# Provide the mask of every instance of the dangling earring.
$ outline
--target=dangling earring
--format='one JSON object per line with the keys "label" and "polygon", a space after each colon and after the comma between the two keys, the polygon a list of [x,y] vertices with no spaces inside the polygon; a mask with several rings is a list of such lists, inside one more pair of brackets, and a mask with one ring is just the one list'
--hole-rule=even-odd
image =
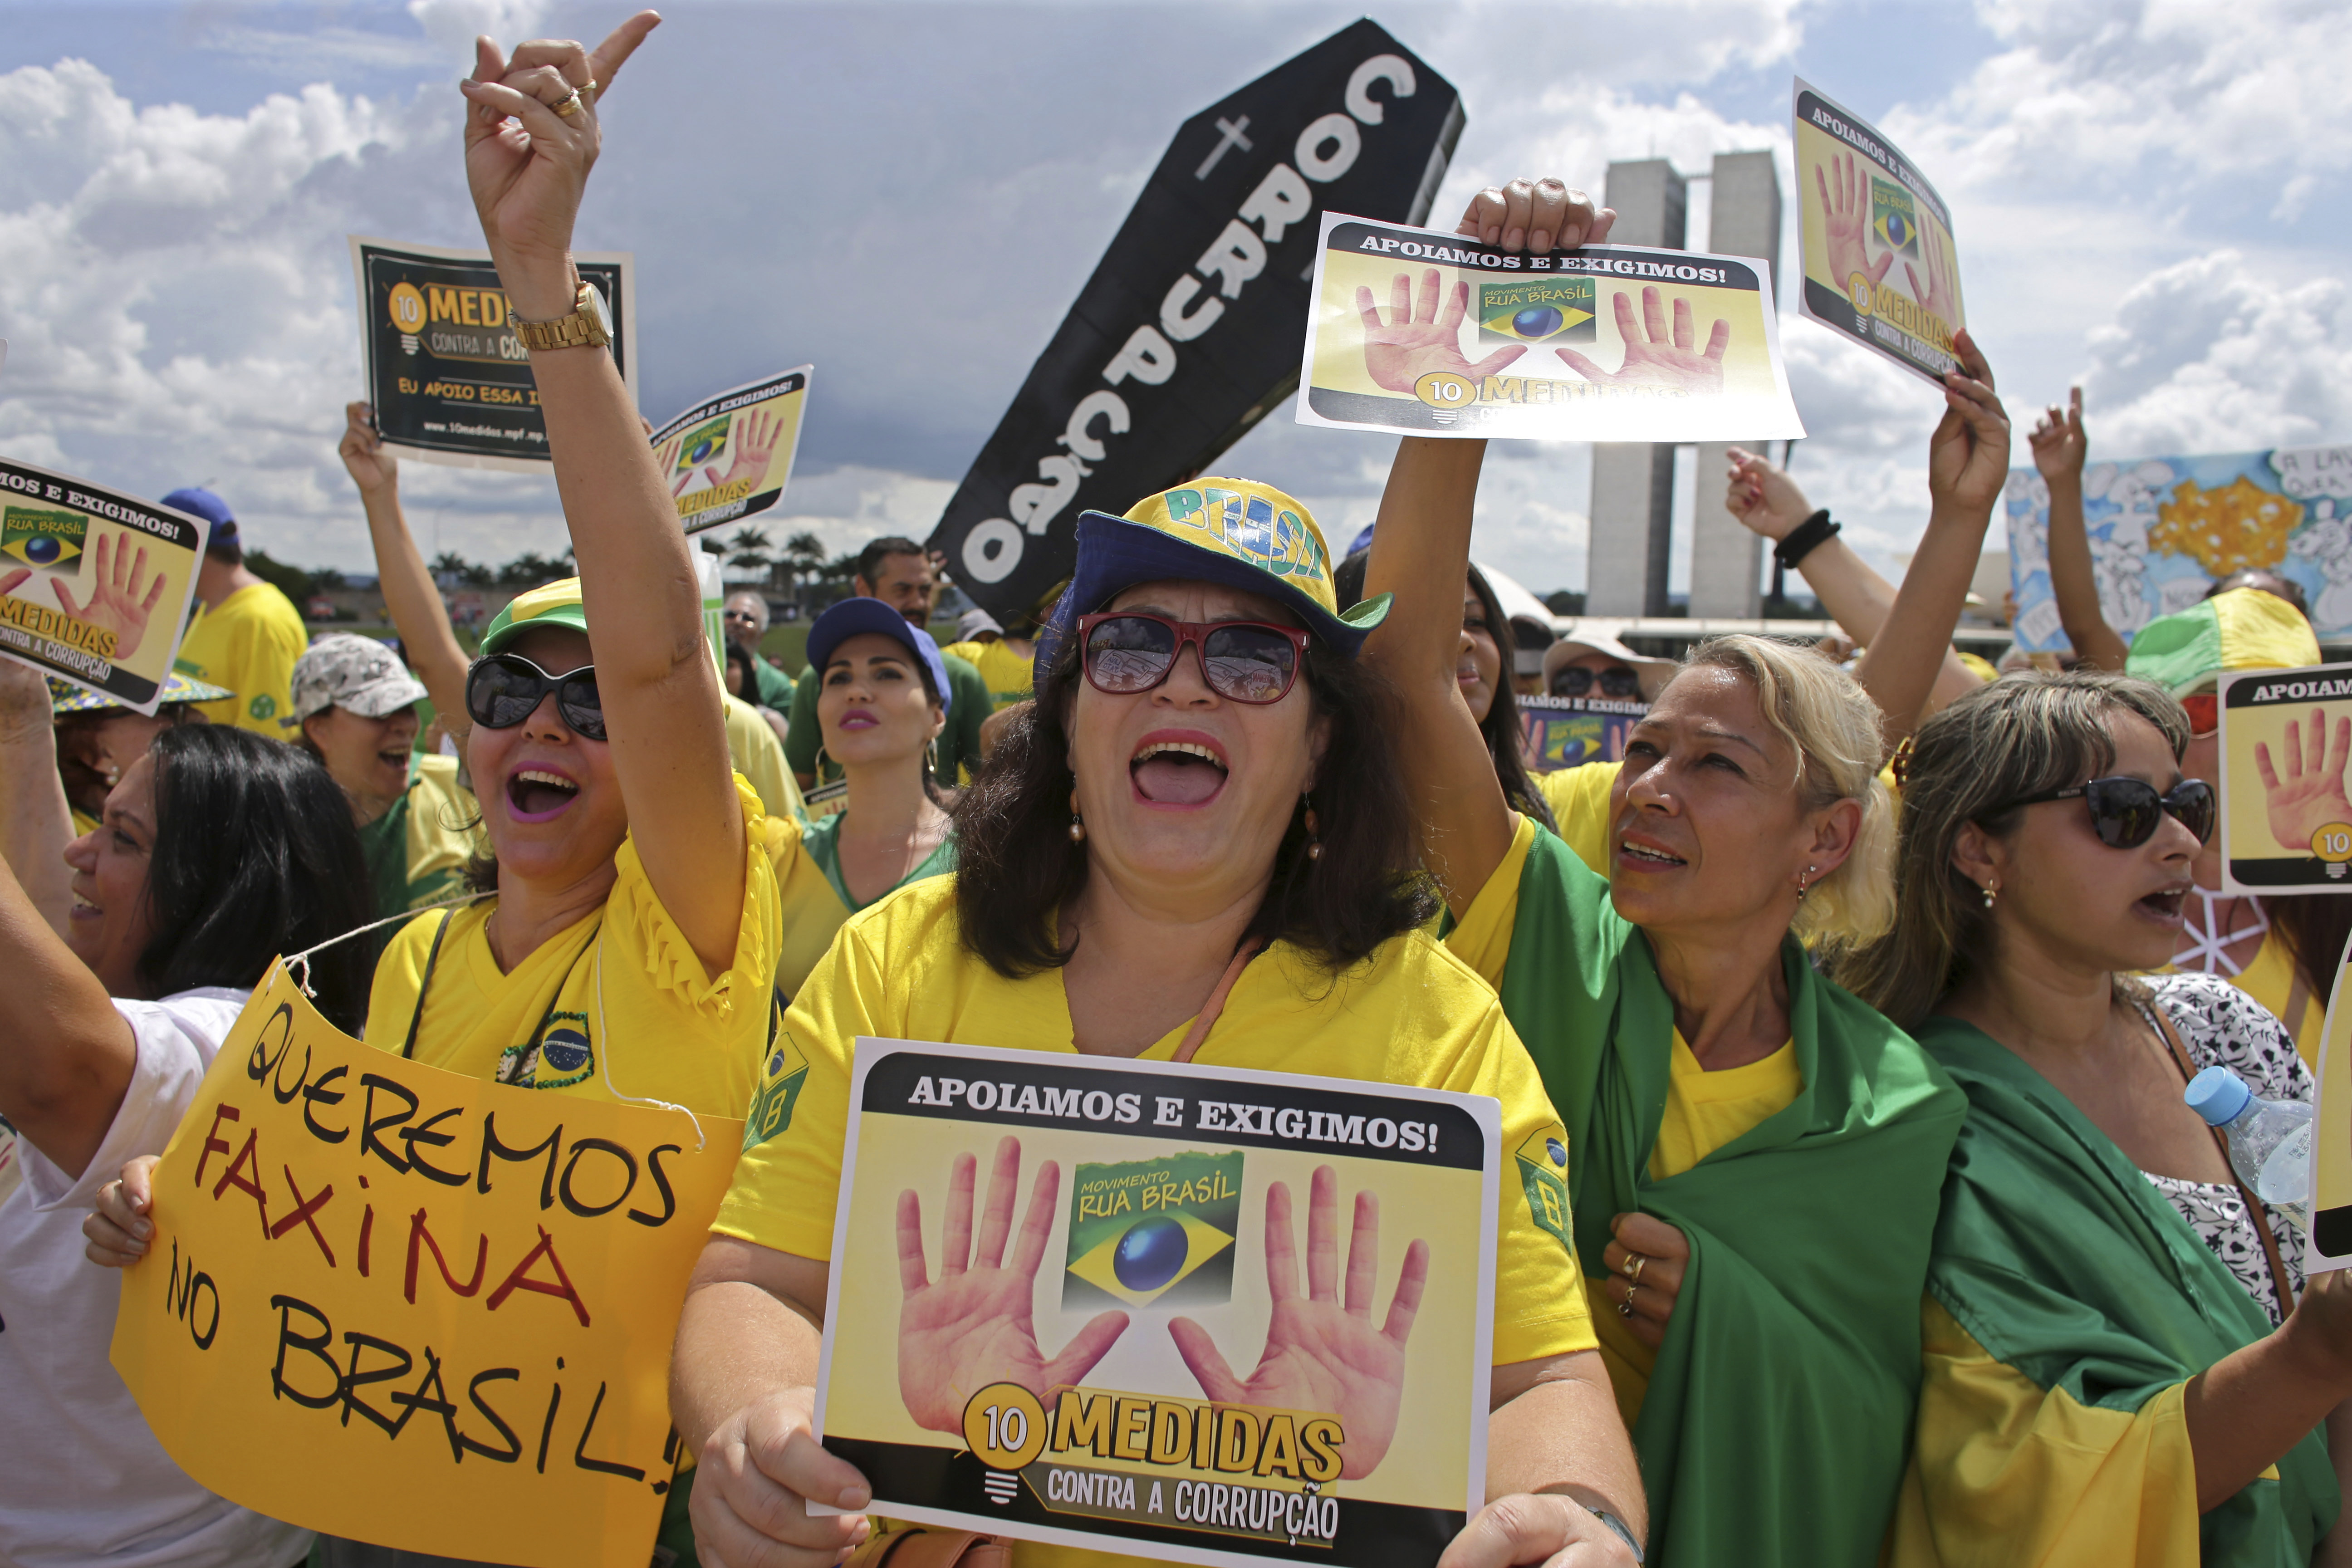
{"label": "dangling earring", "polygon": [[815,777],[820,785],[826,782],[826,773],[828,768],[834,766],[821,741],[816,752],[814,763]]}
{"label": "dangling earring", "polygon": [[1071,820],[1067,830],[1070,840],[1074,843],[1081,843],[1086,839],[1087,832],[1078,806],[1076,795],[1074,787],[1071,796]]}
{"label": "dangling earring", "polygon": [[1302,793],[1302,801],[1305,805],[1303,822],[1307,839],[1306,852],[1309,861],[1318,860],[1322,852],[1322,847],[1318,836],[1318,826],[1317,816],[1311,803],[1311,795]]}
{"label": "dangling earring", "polygon": [[1800,904],[1803,902],[1809,891],[1809,879],[1813,876],[1817,868],[1814,865],[1809,865],[1805,873],[1798,879],[1797,898]]}
{"label": "dangling earring", "polygon": [[1994,907],[1998,889],[1995,886],[1989,884],[1982,888],[1982,903],[1985,910],[1990,910]]}

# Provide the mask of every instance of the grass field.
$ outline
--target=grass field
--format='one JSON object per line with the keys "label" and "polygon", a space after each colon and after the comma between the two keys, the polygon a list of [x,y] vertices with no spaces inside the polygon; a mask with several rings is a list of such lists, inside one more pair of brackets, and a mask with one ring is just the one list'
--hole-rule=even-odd
{"label": "grass field", "polygon": [[[762,640],[761,651],[765,656],[781,661],[782,667],[796,677],[805,666],[809,622],[800,621],[772,626]],[[310,623],[313,636],[329,631],[353,633],[382,639],[396,635],[390,626],[360,622]],[[928,629],[943,647],[955,639],[957,628],[953,622],[933,622]],[[467,628],[457,628],[458,640],[469,654],[477,651],[478,637]]]}

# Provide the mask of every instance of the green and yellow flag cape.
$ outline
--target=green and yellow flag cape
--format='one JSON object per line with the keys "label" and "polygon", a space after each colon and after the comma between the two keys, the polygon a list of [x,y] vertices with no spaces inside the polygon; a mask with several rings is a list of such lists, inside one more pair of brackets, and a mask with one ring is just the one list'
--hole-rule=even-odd
{"label": "green and yellow flag cape", "polygon": [[[2125,1154],[2032,1067],[1975,1027],[1948,1016],[1923,1025],[1918,1038],[1966,1093],[1970,1108],[1950,1162],[1928,1274],[1928,1290],[1990,1355],[2048,1393],[2061,1391],[2080,1405],[2129,1412],[2271,1331],[2267,1315]],[[2209,1568],[2302,1568],[2340,1510],[2338,1488],[2321,1434],[2315,1430],[2277,1463],[2278,1479],[2259,1479],[2200,1519],[2201,1562]]]}
{"label": "green and yellow flag cape", "polygon": [[1668,1095],[1673,1014],[1645,936],[1614,912],[1604,883],[1554,836],[1538,831],[1528,853],[1500,995],[1568,1130],[1576,1246],[1586,1274],[1600,1277],[1612,1215],[1640,1209],[1678,1226],[1693,1254],[1633,1433],[1652,1510],[1648,1562],[1654,1568],[1870,1568],[1877,1561],[1903,1470],[1920,1374],[1919,1307],[1939,1189],[1966,1102],[1916,1044],[1881,1015],[1818,975],[1793,938],[1782,949],[1793,1045],[1804,1086],[1791,1104],[1681,1174],[1653,1182],[1646,1170]]}

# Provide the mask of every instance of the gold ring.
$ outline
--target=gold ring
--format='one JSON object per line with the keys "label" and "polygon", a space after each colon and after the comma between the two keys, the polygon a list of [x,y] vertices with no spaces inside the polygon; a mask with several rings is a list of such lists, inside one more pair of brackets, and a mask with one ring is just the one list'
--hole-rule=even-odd
{"label": "gold ring", "polygon": [[566,98],[552,106],[558,116],[568,119],[580,112],[583,106],[581,92],[575,89]]}
{"label": "gold ring", "polygon": [[1617,1310],[1622,1317],[1629,1321],[1633,1314],[1633,1307],[1630,1291],[1628,1296],[1624,1300],[1618,1303]]}
{"label": "gold ring", "polygon": [[1637,1282],[1641,1273],[1645,1267],[1647,1259],[1646,1255],[1629,1253],[1624,1268],[1625,1277],[1630,1283]]}
{"label": "gold ring", "polygon": [[598,93],[599,84],[593,79],[578,89],[587,103],[593,105]]}

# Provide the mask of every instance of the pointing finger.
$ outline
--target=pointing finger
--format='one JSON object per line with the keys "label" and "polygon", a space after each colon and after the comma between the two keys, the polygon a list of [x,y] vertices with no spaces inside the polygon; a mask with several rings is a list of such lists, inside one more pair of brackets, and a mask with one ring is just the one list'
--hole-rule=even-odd
{"label": "pointing finger", "polygon": [[638,13],[622,23],[603,41],[589,58],[589,67],[598,86],[595,97],[600,98],[607,92],[622,67],[663,19],[657,12],[648,9]]}

